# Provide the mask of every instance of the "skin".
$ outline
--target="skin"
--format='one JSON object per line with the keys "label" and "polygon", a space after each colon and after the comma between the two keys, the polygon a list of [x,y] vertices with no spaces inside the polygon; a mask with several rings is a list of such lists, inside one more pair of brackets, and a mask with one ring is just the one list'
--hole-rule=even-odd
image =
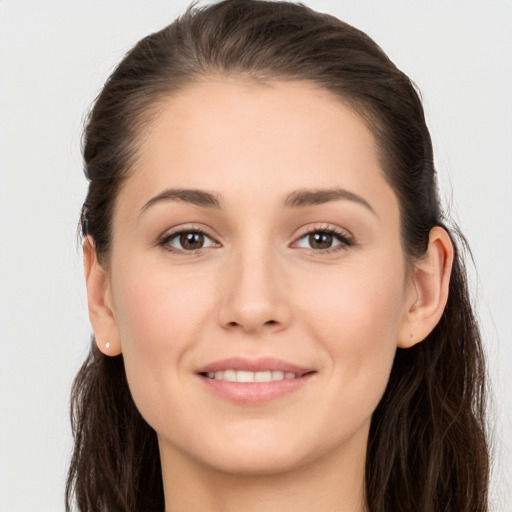
{"label": "skin", "polygon": [[[428,254],[410,269],[401,246],[398,199],[384,178],[377,157],[374,138],[362,119],[342,102],[317,86],[301,82],[254,83],[213,77],[162,101],[157,115],[143,135],[133,171],[121,189],[114,210],[112,251],[106,268],[98,263],[92,238],[84,242],[85,267],[91,320],[99,348],[108,355],[123,353],[129,385],[139,411],[159,436],[167,512],[183,511],[288,510],[364,511],[364,463],[371,416],[385,389],[397,347],[407,348],[423,340],[437,323],[445,306],[453,251],[448,235],[439,227],[431,230]],[[207,363],[231,356],[257,357],[272,356],[315,371],[299,390],[262,404],[237,404],[211,393],[196,371]],[[359,196],[367,205],[350,197],[294,208],[284,206],[285,198],[297,190],[331,189],[337,187]],[[167,189],[198,189],[216,194],[221,208],[203,207],[181,200],[150,201]],[[206,231],[205,247],[198,252],[187,251],[176,237],[161,244],[162,237],[182,228]],[[329,252],[312,245],[308,233],[336,229],[351,243],[334,237]]]}

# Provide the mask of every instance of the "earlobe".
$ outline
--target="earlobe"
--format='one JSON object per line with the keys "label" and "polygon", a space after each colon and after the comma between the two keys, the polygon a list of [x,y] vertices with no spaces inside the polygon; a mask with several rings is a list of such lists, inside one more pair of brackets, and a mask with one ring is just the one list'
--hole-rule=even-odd
{"label": "earlobe", "polygon": [[412,291],[409,295],[409,301],[405,304],[404,321],[399,335],[398,344],[399,348],[408,348],[424,340],[435,327],[441,318],[447,302],[450,278],[454,255],[454,248],[449,235],[443,228],[436,226],[430,231],[428,249],[424,258],[414,264],[411,287]]}
{"label": "earlobe", "polygon": [[121,352],[120,338],[115,317],[115,313],[112,300],[110,278],[108,272],[102,268],[98,261],[94,241],[89,235],[84,239],[83,246],[84,270],[87,290],[89,317],[95,335],[95,340],[99,350],[105,354],[111,356],[119,355]]}

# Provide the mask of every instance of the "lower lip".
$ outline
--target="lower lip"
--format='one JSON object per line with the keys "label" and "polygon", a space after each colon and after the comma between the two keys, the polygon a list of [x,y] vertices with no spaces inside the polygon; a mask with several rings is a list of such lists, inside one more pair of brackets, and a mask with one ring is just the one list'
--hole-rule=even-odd
{"label": "lower lip", "polygon": [[243,405],[261,404],[272,401],[296,391],[303,387],[312,377],[314,373],[308,373],[301,377],[267,382],[257,382],[243,383],[212,379],[202,375],[198,375],[210,391],[232,402]]}

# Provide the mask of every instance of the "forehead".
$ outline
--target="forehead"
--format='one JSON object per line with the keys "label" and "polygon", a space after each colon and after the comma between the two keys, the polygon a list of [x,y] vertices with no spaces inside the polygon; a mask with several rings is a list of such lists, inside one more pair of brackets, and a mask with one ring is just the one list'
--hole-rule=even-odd
{"label": "forehead", "polygon": [[213,78],[190,86],[158,102],[153,118],[141,135],[136,161],[127,185],[131,182],[132,200],[140,202],[168,187],[197,188],[217,191],[228,200],[238,197],[246,199],[249,193],[252,198],[275,195],[276,200],[299,188],[311,188],[342,187],[355,193],[365,192],[376,199],[397,200],[385,180],[378,159],[374,138],[366,123],[352,108],[324,89],[309,82],[253,82],[242,80]]}

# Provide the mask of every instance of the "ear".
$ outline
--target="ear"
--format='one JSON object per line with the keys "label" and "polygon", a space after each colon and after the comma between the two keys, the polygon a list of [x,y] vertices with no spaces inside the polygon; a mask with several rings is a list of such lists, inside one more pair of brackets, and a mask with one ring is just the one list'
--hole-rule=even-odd
{"label": "ear", "polygon": [[108,272],[102,268],[98,261],[94,241],[89,235],[84,239],[83,246],[84,268],[88,301],[89,318],[95,335],[95,341],[100,351],[109,356],[115,356],[121,353],[120,335],[118,331],[112,299],[110,278]]}
{"label": "ear", "polygon": [[424,340],[434,328],[441,318],[447,302],[450,278],[454,255],[454,250],[452,242],[448,234],[443,228],[436,226],[430,231],[428,248],[425,257],[414,264],[405,307],[404,318],[398,338],[398,348],[408,348]]}

